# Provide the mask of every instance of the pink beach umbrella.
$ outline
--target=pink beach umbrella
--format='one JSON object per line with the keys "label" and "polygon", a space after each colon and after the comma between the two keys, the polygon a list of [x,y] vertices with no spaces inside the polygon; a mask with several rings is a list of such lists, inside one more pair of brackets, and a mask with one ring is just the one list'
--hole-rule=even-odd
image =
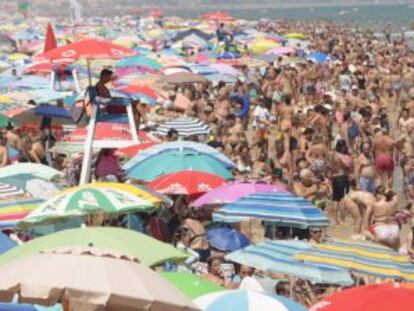
{"label": "pink beach umbrella", "polygon": [[279,47],[271,49],[264,54],[282,55],[291,54],[293,54],[297,51],[293,48],[288,46],[284,47]]}
{"label": "pink beach umbrella", "polygon": [[283,192],[289,192],[286,188],[281,185],[276,185],[263,182],[249,181],[236,181],[238,182],[229,183],[216,188],[208,192],[193,202],[191,206],[198,208],[208,205],[221,205],[231,203],[235,201],[244,196],[256,193],[267,192],[275,192],[279,193]]}

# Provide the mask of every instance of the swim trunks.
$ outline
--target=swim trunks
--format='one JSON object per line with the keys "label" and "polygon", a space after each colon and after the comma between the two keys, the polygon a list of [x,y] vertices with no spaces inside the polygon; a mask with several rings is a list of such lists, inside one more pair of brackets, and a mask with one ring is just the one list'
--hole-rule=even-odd
{"label": "swim trunks", "polygon": [[362,191],[369,192],[374,194],[376,189],[375,182],[373,179],[366,178],[364,177],[360,177],[359,181],[360,187]]}
{"label": "swim trunks", "polygon": [[377,224],[379,225],[374,224],[369,227],[369,231],[376,236],[379,240],[392,243],[393,242],[397,239],[398,239],[400,234],[400,230],[397,224]]}
{"label": "swim trunks", "polygon": [[389,174],[393,173],[394,169],[394,162],[392,156],[387,154],[379,154],[381,155],[377,155],[375,159],[375,166],[378,173],[389,173]]}
{"label": "swim trunks", "polygon": [[342,200],[349,191],[350,189],[350,185],[349,180],[347,175],[342,175],[338,176],[334,176],[332,179],[333,200],[334,201],[338,202]]}

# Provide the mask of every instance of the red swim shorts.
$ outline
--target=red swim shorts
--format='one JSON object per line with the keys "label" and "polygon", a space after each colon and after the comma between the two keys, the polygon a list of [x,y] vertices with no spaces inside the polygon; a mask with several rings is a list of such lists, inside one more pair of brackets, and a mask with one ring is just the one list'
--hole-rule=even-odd
{"label": "red swim shorts", "polygon": [[377,155],[375,159],[375,166],[378,173],[393,173],[394,169],[394,163],[393,158],[391,155],[385,154],[379,154],[381,155]]}

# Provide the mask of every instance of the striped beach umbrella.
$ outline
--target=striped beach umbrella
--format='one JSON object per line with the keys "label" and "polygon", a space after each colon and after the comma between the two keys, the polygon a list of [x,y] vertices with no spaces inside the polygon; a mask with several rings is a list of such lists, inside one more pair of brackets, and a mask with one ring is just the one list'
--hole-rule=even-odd
{"label": "striped beach umbrella", "polygon": [[152,212],[157,208],[164,204],[164,202],[159,195],[155,195],[149,192],[131,185],[116,183],[96,183],[67,189],[45,202],[23,219],[22,224],[27,224],[45,222],[52,222],[56,220],[77,216],[84,216],[104,213],[105,215],[122,214],[133,212]]}
{"label": "striped beach umbrella", "polygon": [[365,241],[348,241],[332,239],[326,243],[314,245],[311,249],[306,250],[295,255],[295,258],[307,262],[327,265],[335,267],[339,267],[347,269],[351,271],[385,278],[404,279],[414,283],[414,265],[410,262],[408,258],[385,246],[376,243]]}
{"label": "striped beach umbrella", "polygon": [[198,119],[196,118],[182,117],[172,120],[168,121],[157,128],[154,133],[161,136],[166,136],[169,131],[173,129],[177,131],[180,137],[186,137],[196,135],[208,135],[210,132],[210,127]]}
{"label": "striped beach umbrella", "polygon": [[226,260],[240,264],[245,265],[261,270],[273,273],[280,273],[305,279],[315,283],[333,284],[337,285],[346,286],[352,285],[353,281],[349,273],[346,269],[336,268],[313,264],[303,262],[295,259],[294,255],[302,251],[310,249],[312,245],[306,242],[293,240],[287,240],[283,241],[266,241],[262,243],[248,246],[242,249],[238,250],[226,255]]}
{"label": "striped beach umbrella", "polygon": [[213,220],[217,222],[238,222],[246,220],[250,218],[255,218],[282,226],[303,228],[304,229],[312,226],[325,227],[329,225],[329,221],[327,217],[323,212],[306,200],[300,197],[290,193],[258,193],[246,196],[234,202],[226,205],[217,212],[213,214]]}
{"label": "striped beach umbrella", "polygon": [[19,198],[9,199],[4,201],[0,201],[0,228],[14,228],[18,222],[25,218],[28,214],[34,210],[41,204],[45,201],[37,198],[31,198],[17,197]]}
{"label": "striped beach umbrella", "polygon": [[229,310],[246,311],[250,310],[273,311],[306,311],[307,309],[303,306],[290,299],[281,296],[271,295],[263,293],[245,290],[237,290],[233,291],[223,291],[204,295],[194,300],[197,306],[201,308],[204,311],[218,311]]}

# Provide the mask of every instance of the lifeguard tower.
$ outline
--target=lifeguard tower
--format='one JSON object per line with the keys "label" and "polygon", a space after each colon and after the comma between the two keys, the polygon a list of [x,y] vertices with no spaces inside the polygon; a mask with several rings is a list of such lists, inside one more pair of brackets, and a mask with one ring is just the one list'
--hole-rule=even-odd
{"label": "lifeguard tower", "polygon": [[[80,181],[80,185],[90,182],[90,176],[93,152],[94,148],[120,148],[129,146],[140,143],[135,122],[132,99],[126,98],[120,98],[104,99],[97,96],[95,87],[90,86],[85,93],[89,96],[89,100],[92,106],[90,119],[87,128],[87,134],[84,149],[84,153]],[[126,118],[131,132],[131,140],[114,140],[108,137],[108,139],[95,141],[94,137],[97,123],[104,121],[110,121],[115,118]],[[126,106],[126,115],[110,114],[101,111],[100,107],[111,105],[113,104]]]}

